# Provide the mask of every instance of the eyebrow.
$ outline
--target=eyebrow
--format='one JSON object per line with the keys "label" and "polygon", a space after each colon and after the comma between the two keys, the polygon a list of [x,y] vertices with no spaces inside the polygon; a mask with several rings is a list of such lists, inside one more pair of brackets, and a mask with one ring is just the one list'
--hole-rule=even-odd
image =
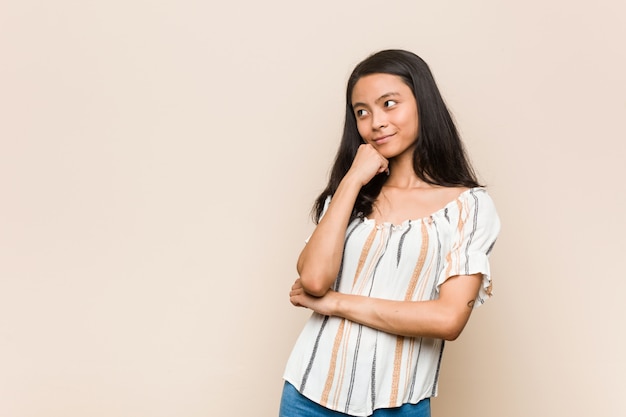
{"label": "eyebrow", "polygon": [[[398,96],[401,94],[397,92],[389,92],[382,95],[377,99],[376,98],[375,103],[378,103],[390,97]],[[352,106],[353,109],[359,106],[363,106],[366,107],[366,104],[361,102],[356,102],[358,103],[353,103]]]}

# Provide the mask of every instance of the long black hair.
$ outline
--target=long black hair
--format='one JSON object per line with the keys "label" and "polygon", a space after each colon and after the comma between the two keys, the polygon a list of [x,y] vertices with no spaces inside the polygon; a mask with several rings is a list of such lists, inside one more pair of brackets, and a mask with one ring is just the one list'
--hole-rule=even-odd
{"label": "long black hair", "polygon": [[[427,64],[416,54],[402,50],[383,50],[370,56],[357,65],[348,80],[346,94],[346,110],[343,134],[326,189],[318,196],[313,208],[313,219],[318,223],[327,197],[334,194],[343,178],[349,170],[360,145],[364,143],[358,131],[355,115],[352,106],[352,93],[355,85],[361,77],[372,74],[383,73],[399,76],[412,91],[417,103],[419,124],[418,135],[413,155],[413,165],[416,175],[423,181],[430,184],[450,187],[455,186],[474,187],[479,186],[475,173],[468,159],[456,127]],[[372,212],[373,205],[388,177],[384,175],[377,175],[367,184],[361,188],[352,211],[351,219],[368,215]]]}

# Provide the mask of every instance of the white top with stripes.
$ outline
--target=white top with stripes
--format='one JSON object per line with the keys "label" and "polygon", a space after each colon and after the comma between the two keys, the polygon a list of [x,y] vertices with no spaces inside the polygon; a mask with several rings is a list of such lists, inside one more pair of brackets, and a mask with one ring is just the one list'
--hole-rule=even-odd
{"label": "white top with stripes", "polygon": [[[383,224],[378,226],[373,219],[354,219],[347,228],[342,267],[333,288],[339,292],[396,300],[431,300],[437,298],[439,287],[447,278],[457,275],[483,274],[483,282],[474,306],[482,305],[491,295],[491,280],[488,258],[500,229],[500,222],[492,200],[483,188],[474,188],[461,193],[459,197],[431,215],[417,220],[408,220],[399,225]],[[403,337],[390,334],[340,318],[323,316],[313,313],[300,335],[287,363],[284,378],[310,399],[330,409],[356,416],[370,416],[374,409],[396,407],[437,395],[437,384],[444,343],[441,339]]]}

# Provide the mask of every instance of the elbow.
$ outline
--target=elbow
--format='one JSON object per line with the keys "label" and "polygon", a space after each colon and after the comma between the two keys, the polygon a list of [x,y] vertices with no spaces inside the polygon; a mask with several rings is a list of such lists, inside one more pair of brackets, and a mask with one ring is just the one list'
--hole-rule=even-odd
{"label": "elbow", "polygon": [[337,275],[337,271],[332,270],[328,268],[320,268],[309,264],[305,265],[299,262],[297,266],[301,285],[307,294],[317,297],[322,297],[328,292]]}
{"label": "elbow", "polygon": [[447,341],[453,341],[457,339],[460,335],[462,331],[462,329],[447,329],[442,335],[442,339],[446,340]]}
{"label": "elbow", "polygon": [[466,324],[467,320],[461,317],[449,317],[441,328],[441,333],[440,337],[447,341],[453,341],[457,339],[461,334]]}
{"label": "elbow", "polygon": [[331,287],[325,283],[325,280],[308,275],[300,275],[300,281],[302,286],[305,292],[310,295],[317,297],[321,297],[325,295]]}

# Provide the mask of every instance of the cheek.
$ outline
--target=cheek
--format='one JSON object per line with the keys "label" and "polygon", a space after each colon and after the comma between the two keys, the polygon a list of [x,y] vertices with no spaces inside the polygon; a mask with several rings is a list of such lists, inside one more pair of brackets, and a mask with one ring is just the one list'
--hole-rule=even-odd
{"label": "cheek", "polygon": [[404,115],[403,117],[404,125],[411,130],[414,130],[416,134],[417,133],[419,129],[419,120],[417,116],[417,113],[413,111],[407,111]]}

